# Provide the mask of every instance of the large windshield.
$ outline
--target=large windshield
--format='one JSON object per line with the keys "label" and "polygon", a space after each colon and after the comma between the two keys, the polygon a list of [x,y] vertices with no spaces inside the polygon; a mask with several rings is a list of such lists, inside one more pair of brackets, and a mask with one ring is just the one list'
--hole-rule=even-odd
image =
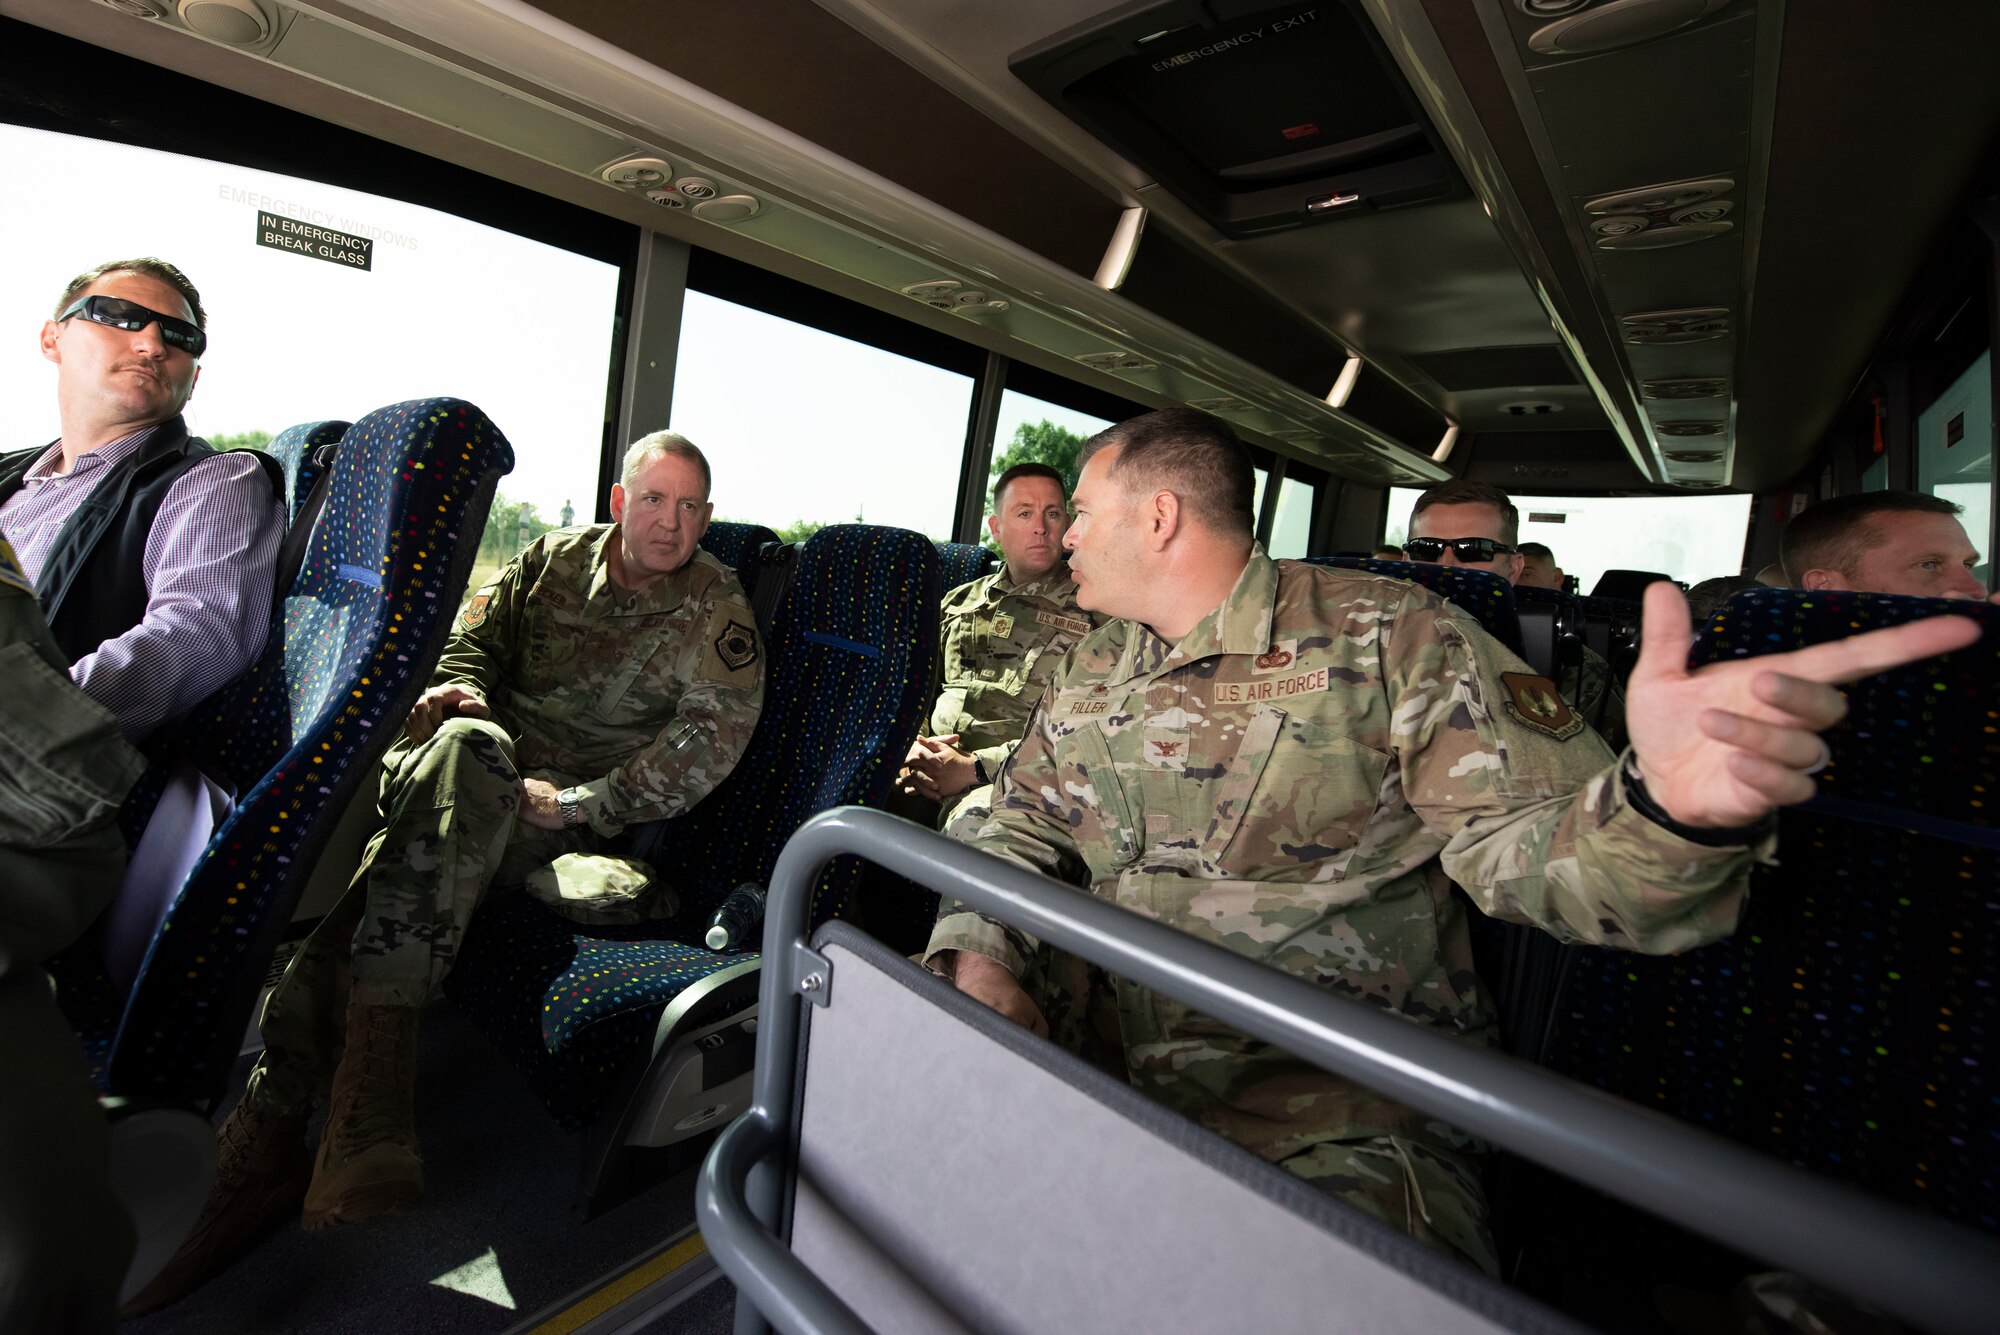
{"label": "large windshield", "polygon": [[[1606,569],[1630,569],[1662,572],[1688,585],[1710,578],[1741,573],[1752,497],[1745,495],[1580,498],[1512,494],[1521,515],[1520,541],[1547,544],[1561,570],[1578,578],[1581,591],[1588,594]],[[1410,513],[1420,489],[1391,489],[1385,541],[1399,544],[1407,534]]]}

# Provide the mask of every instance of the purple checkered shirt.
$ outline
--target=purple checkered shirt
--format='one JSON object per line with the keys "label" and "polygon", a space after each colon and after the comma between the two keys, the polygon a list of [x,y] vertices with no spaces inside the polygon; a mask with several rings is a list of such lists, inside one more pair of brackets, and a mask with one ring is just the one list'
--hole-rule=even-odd
{"label": "purple checkered shirt", "polygon": [[[69,671],[76,684],[116,715],[129,740],[141,741],[162,723],[181,714],[247,667],[261,650],[267,633],[276,559],[284,534],[283,506],[273,495],[263,467],[252,457],[224,452],[191,468],[172,485],[156,514],[145,548],[142,573],[148,593],[146,613],[138,625],[76,661]],[[36,580],[65,523],[112,467],[140,450],[159,428],[156,424],[79,457],[68,475],[52,471],[62,458],[58,440],[28,470],[23,487],[0,506],[0,526],[30,580]]]}

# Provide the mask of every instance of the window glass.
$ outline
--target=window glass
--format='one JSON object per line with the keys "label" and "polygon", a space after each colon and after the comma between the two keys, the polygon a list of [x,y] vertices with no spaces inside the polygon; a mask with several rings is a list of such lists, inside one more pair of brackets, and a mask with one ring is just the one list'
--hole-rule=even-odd
{"label": "window glass", "polygon": [[1989,351],[1973,364],[1921,415],[1917,425],[1917,488],[1964,507],[1960,522],[1983,559],[1974,574],[1988,582],[1992,555],[1988,550],[1993,496],[1991,358]]}
{"label": "window glass", "polygon": [[1860,479],[1859,488],[1862,493],[1888,490],[1886,457],[1878,456],[1867,468]]}
{"label": "window glass", "polygon": [[992,514],[992,485],[1003,471],[1019,463],[1040,462],[1055,468],[1066,478],[1066,488],[1074,488],[1078,470],[1076,456],[1087,439],[1111,425],[1109,421],[1012,390],[1005,390],[1002,398],[988,474],[986,514]]}
{"label": "window glass", "polygon": [[971,378],[706,294],[687,292],[674,386],[673,427],[697,443],[713,463],[716,516],[765,524],[794,541],[827,524],[858,522],[909,528],[939,540],[950,537],[973,385]]}
{"label": "window glass", "polygon": [[1268,554],[1274,558],[1298,558],[1308,555],[1315,490],[1315,484],[1287,475],[1280,484]]}
{"label": "window glass", "polygon": [[1251,510],[1254,525],[1261,518],[1265,491],[1268,484],[1269,470],[1256,466],[1253,470],[1253,498]]}
{"label": "window glass", "polygon": [[[30,353],[33,338],[71,277],[108,260],[154,255],[178,265],[199,290],[209,317],[210,346],[185,414],[191,430],[219,445],[260,443],[295,423],[361,415],[405,399],[449,395],[469,400],[493,418],[515,448],[516,470],[501,479],[475,579],[571,511],[578,523],[594,518],[619,273],[613,265],[416,205],[294,177],[91,139],[0,124],[0,157],[8,167],[11,206],[0,211],[0,325],[17,337],[16,353],[0,358],[0,439],[10,449],[45,443],[59,435],[54,367]],[[321,258],[309,248],[329,244],[313,227],[368,240],[367,268]],[[74,208],[79,181],[116,182],[120,197],[144,207]],[[300,227],[266,226],[266,214]]]}
{"label": "window glass", "polygon": [[[1688,585],[1713,577],[1741,573],[1752,498],[1748,495],[1665,497],[1544,497],[1512,493],[1511,498],[1521,514],[1520,540],[1541,542],[1551,549],[1556,563],[1566,574],[1578,577],[1580,590],[1587,595],[1608,568],[1660,571]],[[1399,543],[1405,539],[1410,511],[1421,490],[1392,488],[1385,541]]]}

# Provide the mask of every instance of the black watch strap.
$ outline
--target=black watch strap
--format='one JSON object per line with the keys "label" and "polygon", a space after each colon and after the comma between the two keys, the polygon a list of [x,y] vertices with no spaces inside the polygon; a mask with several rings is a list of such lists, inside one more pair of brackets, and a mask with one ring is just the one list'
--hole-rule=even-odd
{"label": "black watch strap", "polygon": [[1623,765],[1626,801],[1638,812],[1653,823],[1690,842],[1711,847],[1735,846],[1753,843],[1762,836],[1769,820],[1761,821],[1749,826],[1725,828],[1707,828],[1686,826],[1672,819],[1654,798],[1646,787],[1635,756],[1628,754]]}

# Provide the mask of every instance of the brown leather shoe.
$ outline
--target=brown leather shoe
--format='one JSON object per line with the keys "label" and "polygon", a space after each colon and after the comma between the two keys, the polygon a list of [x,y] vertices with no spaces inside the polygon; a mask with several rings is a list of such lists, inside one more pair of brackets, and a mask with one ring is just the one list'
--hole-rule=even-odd
{"label": "brown leather shoe", "polygon": [[298,1213],[309,1182],[311,1161],[304,1140],[308,1115],[261,1113],[240,1102],[219,1131],[216,1179],[210,1195],[188,1238],[150,1283],[121,1308],[122,1317],[139,1316],[173,1303],[222,1269],[258,1237]]}
{"label": "brown leather shoe", "polygon": [[304,1202],[301,1223],[310,1232],[341,1222],[357,1222],[417,1205],[422,1198],[423,1178],[414,1125],[416,1035],[421,1012],[417,1007],[349,1005],[345,1048],[334,1078],[329,1114]]}

